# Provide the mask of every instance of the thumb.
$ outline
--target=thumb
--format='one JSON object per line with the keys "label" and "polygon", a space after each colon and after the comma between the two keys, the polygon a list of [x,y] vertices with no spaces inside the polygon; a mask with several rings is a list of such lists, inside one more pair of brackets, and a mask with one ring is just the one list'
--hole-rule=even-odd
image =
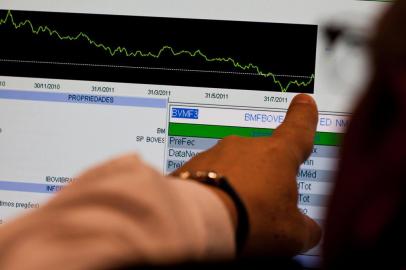
{"label": "thumb", "polygon": [[304,214],[300,213],[302,216],[304,224],[302,227],[303,231],[303,237],[302,242],[303,244],[301,252],[305,252],[314,247],[319,243],[321,239],[322,233],[321,227],[313,219],[308,216]]}
{"label": "thumb", "polygon": [[317,106],[314,100],[311,96],[304,94],[300,94],[295,96],[290,105],[284,121],[275,131],[272,137],[275,139],[283,141],[284,144],[287,145],[300,164],[306,160],[312,151],[318,120],[318,113]]}

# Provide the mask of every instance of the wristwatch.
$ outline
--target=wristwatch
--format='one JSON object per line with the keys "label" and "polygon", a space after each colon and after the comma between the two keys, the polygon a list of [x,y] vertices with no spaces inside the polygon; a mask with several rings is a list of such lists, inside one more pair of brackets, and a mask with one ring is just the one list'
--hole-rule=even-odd
{"label": "wristwatch", "polygon": [[237,212],[236,244],[237,254],[240,254],[242,250],[245,245],[249,232],[249,219],[247,210],[243,202],[238,194],[228,182],[227,178],[215,172],[211,171],[195,171],[197,172],[184,171],[179,174],[178,177],[185,180],[194,180],[198,182],[218,188],[230,196],[236,208]]}

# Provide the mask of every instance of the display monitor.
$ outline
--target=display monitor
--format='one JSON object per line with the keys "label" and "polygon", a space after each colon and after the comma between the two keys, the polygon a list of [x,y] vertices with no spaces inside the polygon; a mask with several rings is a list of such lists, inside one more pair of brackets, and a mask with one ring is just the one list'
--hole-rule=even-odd
{"label": "display monitor", "polygon": [[[383,3],[359,1],[291,0],[174,0],[170,1],[132,0],[89,0],[85,1],[5,0],[0,2],[0,224],[4,224],[26,212],[40,207],[89,166],[129,152],[136,152],[153,167],[166,174],[180,167],[192,157],[216,144],[221,139],[230,135],[253,137],[271,136],[274,129],[283,122],[289,103],[297,93],[311,94],[317,102],[320,116],[312,154],[299,170],[297,180],[299,208],[322,225],[333,186],[340,144],[362,84],[368,78],[368,65],[362,44],[367,39],[376,17],[384,7]],[[306,267],[318,267],[321,250],[317,247],[297,257]],[[336,33],[344,34],[344,38],[336,40]]]}

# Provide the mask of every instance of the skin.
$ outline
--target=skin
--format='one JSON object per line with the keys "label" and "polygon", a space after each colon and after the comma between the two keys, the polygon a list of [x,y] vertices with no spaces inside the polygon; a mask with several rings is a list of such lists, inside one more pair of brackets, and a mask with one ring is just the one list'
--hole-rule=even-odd
{"label": "skin", "polygon": [[[318,113],[315,101],[308,95],[300,94],[293,99],[284,122],[275,131],[272,137],[254,138],[246,138],[234,136],[225,138],[212,148],[196,156],[172,174],[175,176],[184,171],[214,171],[226,177],[243,201],[248,211],[250,226],[250,230],[247,243],[243,251],[243,256],[283,256],[290,257],[314,247],[321,239],[321,230],[315,221],[300,212],[297,206],[298,196],[296,177],[299,167],[309,156],[312,150],[318,119]],[[208,187],[225,203],[236,228],[237,218],[237,213],[233,203],[227,194],[216,188]]]}

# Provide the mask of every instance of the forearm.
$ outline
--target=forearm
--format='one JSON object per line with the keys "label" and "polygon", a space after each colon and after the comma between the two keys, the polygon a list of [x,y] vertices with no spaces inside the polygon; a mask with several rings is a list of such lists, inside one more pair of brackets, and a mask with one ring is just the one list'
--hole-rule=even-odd
{"label": "forearm", "polygon": [[117,160],[101,167],[95,168],[79,178],[75,183],[65,189],[45,207],[15,222],[5,225],[0,232],[0,269],[102,269],[114,265],[126,263],[147,263],[162,264],[196,260],[219,259],[231,258],[234,254],[234,232],[230,217],[223,202],[216,194],[209,189],[197,183],[165,178],[143,164],[136,157],[132,156]]}

